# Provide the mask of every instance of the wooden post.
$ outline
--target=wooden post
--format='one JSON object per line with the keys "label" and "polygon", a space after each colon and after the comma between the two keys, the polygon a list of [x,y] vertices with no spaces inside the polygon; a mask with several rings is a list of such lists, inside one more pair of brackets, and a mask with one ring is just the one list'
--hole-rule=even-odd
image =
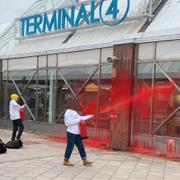
{"label": "wooden post", "polygon": [[0,60],[0,110],[1,108],[0,114],[0,118],[2,118],[3,112],[3,92],[4,94],[3,90],[3,86],[2,88],[3,83],[3,79],[2,68],[2,60]]}
{"label": "wooden post", "polygon": [[132,104],[133,84],[134,59],[135,55],[135,45],[133,44],[124,44],[122,45],[115,45],[113,48],[113,54],[114,58],[113,63],[112,84],[112,104],[115,108],[113,110],[117,115],[117,119],[111,119],[110,124],[110,147],[113,149],[126,151],[127,150],[130,143],[130,137],[131,129],[130,131],[132,110],[131,108]]}

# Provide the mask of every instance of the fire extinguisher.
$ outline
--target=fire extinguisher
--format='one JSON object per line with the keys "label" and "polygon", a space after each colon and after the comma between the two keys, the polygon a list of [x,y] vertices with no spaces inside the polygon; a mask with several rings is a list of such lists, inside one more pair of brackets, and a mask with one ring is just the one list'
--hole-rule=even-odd
{"label": "fire extinguisher", "polygon": [[80,134],[82,139],[88,139],[87,132],[87,126],[85,121],[81,121],[80,124]]}
{"label": "fire extinguisher", "polygon": [[24,108],[20,108],[20,112],[18,113],[20,113],[20,117],[21,121],[24,121],[25,119],[25,113]]}

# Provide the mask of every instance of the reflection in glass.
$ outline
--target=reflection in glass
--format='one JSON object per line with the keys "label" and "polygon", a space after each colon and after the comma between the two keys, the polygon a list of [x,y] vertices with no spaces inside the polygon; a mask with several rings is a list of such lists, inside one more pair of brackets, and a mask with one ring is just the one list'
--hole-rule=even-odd
{"label": "reflection in glass", "polygon": [[[136,119],[134,129],[136,133],[144,133],[149,134],[149,130],[150,122],[152,123],[152,132],[158,127],[162,124],[162,127],[158,129],[155,133],[159,135],[174,136],[180,136],[180,111],[177,111],[174,115],[170,116],[180,105],[180,91],[178,90],[178,86],[180,89],[180,61],[164,61],[162,62],[158,62],[158,65],[155,65],[154,82],[152,78],[153,76],[152,72],[153,68],[152,63],[146,63],[138,65],[138,76],[137,91],[137,95],[140,93],[144,94],[144,93],[149,91],[149,98],[144,97],[136,102]],[[163,126],[162,123],[170,117],[167,122]],[[150,103],[152,98],[152,104]],[[149,118],[152,117],[152,121],[151,118]]]}
{"label": "reflection in glass", "polygon": [[90,114],[93,110],[94,114],[95,112],[94,106],[96,109],[97,99],[97,81],[98,75],[96,71],[97,70],[97,66],[91,66],[89,67],[75,67],[63,68],[59,69],[58,75],[57,88],[57,116],[56,118],[58,123],[62,123],[63,121],[63,113],[65,110],[66,101],[70,98],[76,99],[81,108],[80,112],[78,113]]}
{"label": "reflection in glass", "polygon": [[152,83],[152,74],[153,64],[151,63],[145,63],[143,64],[139,64],[138,67],[138,81],[136,87],[137,85],[136,96],[137,98],[133,99],[135,100],[135,108],[136,106],[135,113],[136,121],[134,125],[135,128],[134,129],[135,133],[149,133],[150,124],[151,106],[152,96],[150,96],[149,92],[151,91]]}
{"label": "reflection in glass", "polygon": [[45,116],[47,103],[46,100],[46,75],[47,71],[45,70],[39,70],[38,75],[38,80],[37,85],[35,91],[36,89],[37,96],[36,94],[37,100],[36,108],[37,110],[37,120],[40,121],[47,121],[46,114]]}
{"label": "reflection in glass", "polygon": [[[101,67],[101,71],[100,88],[100,97],[99,108],[101,111],[101,109],[109,106],[111,101],[112,91],[112,64],[108,64],[106,65],[102,65]],[[106,129],[109,129],[110,127],[110,112],[103,112],[105,113],[100,113],[99,116],[98,127]]]}

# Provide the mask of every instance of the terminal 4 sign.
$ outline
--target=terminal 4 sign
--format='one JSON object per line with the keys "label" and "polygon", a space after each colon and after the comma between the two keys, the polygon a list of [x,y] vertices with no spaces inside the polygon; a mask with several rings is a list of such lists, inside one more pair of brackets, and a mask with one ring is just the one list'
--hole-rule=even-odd
{"label": "terminal 4 sign", "polygon": [[[63,31],[75,29],[80,27],[81,26],[85,26],[98,24],[102,23],[106,25],[113,26],[118,24],[125,20],[128,14],[130,6],[130,0],[100,0],[98,6],[95,0],[92,0],[88,5],[84,2],[81,3],[78,7],[74,5],[71,6],[67,8],[62,8],[54,10],[48,13],[48,12],[38,14],[26,17],[21,18],[20,21],[20,36],[23,37],[35,36],[59,31]],[[121,1],[121,5],[123,2],[123,9],[121,6],[119,1]]]}

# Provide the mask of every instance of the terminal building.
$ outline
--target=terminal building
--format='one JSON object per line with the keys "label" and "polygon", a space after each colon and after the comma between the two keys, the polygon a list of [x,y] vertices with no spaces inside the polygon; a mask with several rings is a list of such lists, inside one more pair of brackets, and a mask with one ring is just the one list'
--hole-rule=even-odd
{"label": "terminal building", "polygon": [[176,0],[92,0],[37,0],[21,17],[17,17],[11,25],[0,32],[0,113],[0,126],[5,127],[11,126],[8,113],[9,99],[11,93],[17,93],[21,98],[21,103],[26,103],[26,116],[25,125],[28,130],[39,132],[47,132],[55,135],[64,132],[63,116],[68,98],[74,98],[80,106],[81,114],[96,114],[96,118],[88,122],[88,135],[90,139],[106,143],[113,149],[126,150],[133,146],[148,148],[152,146],[159,150],[165,150],[169,139],[175,139],[175,151],[180,153],[180,32],[180,1]]}

